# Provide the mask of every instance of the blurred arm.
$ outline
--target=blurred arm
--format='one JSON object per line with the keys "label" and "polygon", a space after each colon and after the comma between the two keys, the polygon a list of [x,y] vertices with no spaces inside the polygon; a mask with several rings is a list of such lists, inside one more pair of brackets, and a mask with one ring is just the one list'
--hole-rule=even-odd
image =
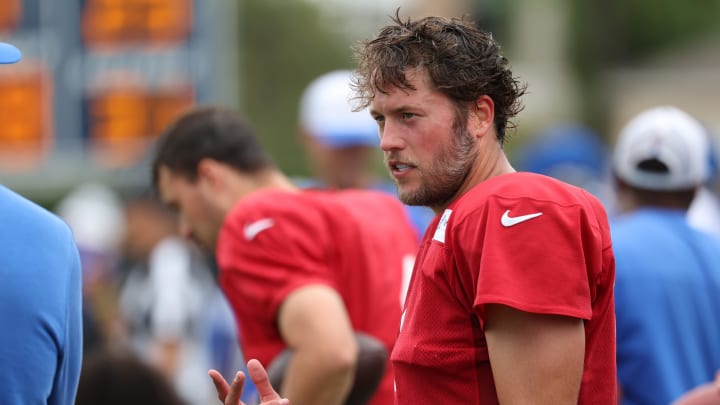
{"label": "blurred arm", "polygon": [[581,319],[562,316],[534,314],[520,311],[504,305],[490,304],[486,306],[486,336],[491,366],[499,400],[503,405],[514,404],[577,404],[583,369],[585,346],[584,324]]}
{"label": "blurred arm", "polygon": [[290,399],[293,405],[319,404],[334,405],[342,405],[350,390],[353,381],[358,349],[351,324],[342,299],[335,290],[323,285],[313,285],[304,287],[290,294],[282,304],[279,312],[278,321],[280,331],[287,345],[294,353],[286,371],[281,389],[283,397]]}

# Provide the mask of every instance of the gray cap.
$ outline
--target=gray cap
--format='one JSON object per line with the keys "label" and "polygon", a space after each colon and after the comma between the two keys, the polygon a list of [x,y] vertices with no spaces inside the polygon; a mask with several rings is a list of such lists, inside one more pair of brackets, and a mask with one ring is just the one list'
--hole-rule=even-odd
{"label": "gray cap", "polygon": [[[704,127],[695,119],[686,113],[674,107],[662,106],[645,111],[633,118],[620,132],[613,154],[613,165],[616,175],[625,182],[636,187],[649,190],[670,191],[689,189],[699,186],[709,178],[708,158],[710,153],[708,138]],[[661,162],[660,170],[649,170],[644,164],[651,161]]]}

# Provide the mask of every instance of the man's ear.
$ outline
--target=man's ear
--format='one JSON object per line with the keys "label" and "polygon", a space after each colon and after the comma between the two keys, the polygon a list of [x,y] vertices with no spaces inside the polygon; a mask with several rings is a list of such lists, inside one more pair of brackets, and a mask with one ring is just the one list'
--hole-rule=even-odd
{"label": "man's ear", "polygon": [[212,188],[216,188],[222,185],[222,178],[220,174],[221,170],[219,162],[213,159],[208,158],[204,158],[199,161],[197,168],[197,179],[198,183],[202,182],[208,185]]}
{"label": "man's ear", "polygon": [[478,138],[492,131],[494,127],[494,101],[487,95],[481,95],[475,102],[470,111],[469,118],[468,129],[472,135]]}

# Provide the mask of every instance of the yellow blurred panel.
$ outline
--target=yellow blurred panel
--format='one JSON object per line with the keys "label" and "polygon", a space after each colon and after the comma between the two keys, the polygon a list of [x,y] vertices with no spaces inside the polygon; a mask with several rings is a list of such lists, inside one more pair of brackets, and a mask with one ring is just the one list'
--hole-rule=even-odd
{"label": "yellow blurred panel", "polygon": [[168,124],[194,104],[195,91],[191,84],[183,82],[173,86],[160,89],[153,89],[140,85],[121,86],[117,85],[96,92],[88,101],[89,141],[96,159],[105,167],[124,167],[137,163],[154,137],[160,134]]}
{"label": "yellow blurred panel", "polygon": [[2,0],[0,3],[0,32],[9,32],[16,28],[17,24],[20,22],[23,10],[22,4],[21,0]]}
{"label": "yellow blurred panel", "polygon": [[191,30],[193,15],[192,10],[193,4],[192,0],[87,0],[82,11],[82,33],[85,43],[91,46],[113,46],[128,42],[136,43],[141,42],[148,45],[178,42],[186,40]]}
{"label": "yellow blurred panel", "polygon": [[51,77],[47,73],[45,69],[28,64],[25,70],[9,70],[0,76],[0,106],[0,121],[3,125],[0,129],[0,164],[3,169],[22,169],[35,165],[44,154],[51,140],[53,124],[51,111],[52,89]]}

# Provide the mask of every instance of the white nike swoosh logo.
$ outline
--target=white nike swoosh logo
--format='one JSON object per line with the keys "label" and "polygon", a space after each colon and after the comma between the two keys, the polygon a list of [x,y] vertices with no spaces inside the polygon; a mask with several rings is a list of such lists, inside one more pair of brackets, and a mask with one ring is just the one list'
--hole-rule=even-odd
{"label": "white nike swoosh logo", "polygon": [[506,227],[510,227],[515,225],[540,216],[543,214],[541,212],[513,217],[509,217],[510,210],[506,210],[501,218],[501,224]]}
{"label": "white nike swoosh logo", "polygon": [[271,218],[264,218],[251,223],[245,226],[243,230],[245,238],[249,241],[253,239],[261,232],[273,226],[275,221]]}

